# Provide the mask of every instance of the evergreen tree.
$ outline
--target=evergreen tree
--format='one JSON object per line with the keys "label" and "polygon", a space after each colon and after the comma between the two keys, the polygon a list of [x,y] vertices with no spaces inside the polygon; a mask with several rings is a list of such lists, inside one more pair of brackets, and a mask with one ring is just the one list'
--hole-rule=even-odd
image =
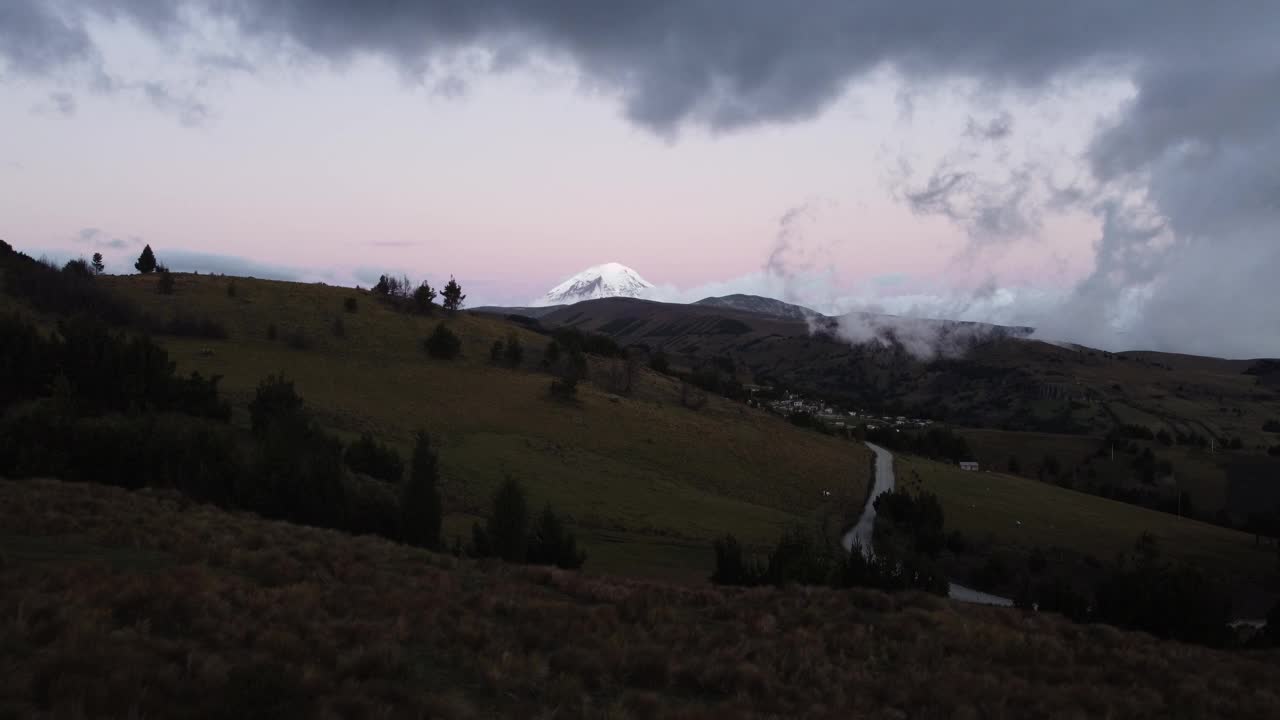
{"label": "evergreen tree", "polygon": [[435,300],[437,296],[436,290],[430,287],[428,283],[424,280],[414,291],[412,297],[415,310],[420,313],[425,314],[430,314],[434,307]]}
{"label": "evergreen tree", "polygon": [[508,562],[525,562],[527,550],[529,521],[526,496],[523,489],[515,479],[508,477],[494,495],[491,514],[488,520],[487,535],[493,554]]}
{"label": "evergreen tree", "polygon": [[156,258],[148,243],[144,248],[138,259],[135,263],[135,269],[139,272],[144,274],[154,272],[157,267],[157,263]]}
{"label": "evergreen tree", "polygon": [[461,308],[466,297],[457,281],[451,276],[450,280],[442,292],[444,308],[452,314]]}
{"label": "evergreen tree", "polygon": [[97,274],[102,274],[105,270],[105,266],[102,254],[100,253],[94,253],[91,262],[93,270]]}
{"label": "evergreen tree", "polygon": [[402,519],[401,524],[403,539],[410,544],[435,549],[441,546],[442,501],[438,490],[438,456],[431,447],[429,435],[420,430],[415,436],[415,445],[411,462],[409,479],[404,488],[401,504]]}

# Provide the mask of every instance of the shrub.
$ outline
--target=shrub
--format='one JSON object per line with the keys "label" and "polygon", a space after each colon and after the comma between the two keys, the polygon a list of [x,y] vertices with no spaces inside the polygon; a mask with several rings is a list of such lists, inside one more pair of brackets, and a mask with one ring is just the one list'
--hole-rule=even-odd
{"label": "shrub", "polygon": [[288,347],[295,350],[308,350],[311,346],[311,340],[302,328],[295,328],[287,334],[285,340]]}
{"label": "shrub", "polygon": [[331,332],[334,337],[341,338],[346,337],[345,325],[341,315],[336,315],[331,324]]}
{"label": "shrub", "polygon": [[496,339],[491,346],[490,355],[490,362],[497,365],[502,359],[504,346],[502,341]]}
{"label": "shrub", "polygon": [[461,352],[461,340],[443,323],[439,323],[432,334],[424,341],[424,346],[429,355],[435,358],[449,360],[454,358]]}
{"label": "shrub", "polygon": [[527,562],[531,564],[554,565],[563,569],[578,569],[584,564],[586,555],[578,550],[573,533],[566,530],[563,524],[548,503],[535,522],[527,546]]}
{"label": "shrub", "polygon": [[512,332],[507,338],[503,352],[503,361],[510,367],[514,368],[519,366],[523,359],[523,348],[517,336]]}
{"label": "shrub", "polygon": [[364,433],[359,439],[347,447],[344,456],[345,464],[352,470],[385,482],[398,484],[403,476],[403,462],[398,453],[391,447],[375,440],[371,433]]}
{"label": "shrub", "polygon": [[62,268],[62,273],[75,276],[81,279],[89,279],[95,274],[88,263],[82,258],[68,261]]}
{"label": "shrub", "polygon": [[257,435],[262,435],[271,424],[282,422],[292,424],[298,424],[304,420],[304,403],[300,396],[296,393],[293,382],[286,380],[283,374],[270,375],[261,382],[256,390],[254,399],[249,404],[252,431]]}
{"label": "shrub", "polygon": [[808,585],[826,584],[830,580],[832,558],[826,548],[814,540],[810,533],[801,528],[793,527],[785,532],[769,556],[765,576],[767,582],[779,586],[792,583]]}
{"label": "shrub", "polygon": [[670,364],[667,356],[663,351],[658,351],[651,356],[649,364],[650,368],[656,372],[666,374],[670,373]]}
{"label": "shrub", "polygon": [[570,401],[576,399],[577,386],[577,382],[576,378],[557,378],[552,380],[550,387],[550,393],[553,398],[566,401]]}
{"label": "shrub", "polygon": [[161,294],[168,295],[173,294],[175,286],[175,280],[172,273],[166,269],[159,272],[157,284],[157,291]]}
{"label": "shrub", "polygon": [[544,366],[549,368],[553,367],[559,362],[561,354],[561,346],[554,338],[548,342],[546,350],[544,351],[543,362]]}
{"label": "shrub", "polygon": [[345,312],[350,313],[356,313],[358,308],[358,302],[356,297],[345,297],[343,303]]}
{"label": "shrub", "polygon": [[743,548],[735,537],[730,534],[713,542],[715,557],[715,570],[710,579],[714,584],[744,586],[753,586],[762,584],[764,577],[764,571],[759,565],[744,558]]}
{"label": "shrub", "polygon": [[237,287],[234,282],[228,282],[226,286],[226,293],[227,297],[232,298],[237,298]]}

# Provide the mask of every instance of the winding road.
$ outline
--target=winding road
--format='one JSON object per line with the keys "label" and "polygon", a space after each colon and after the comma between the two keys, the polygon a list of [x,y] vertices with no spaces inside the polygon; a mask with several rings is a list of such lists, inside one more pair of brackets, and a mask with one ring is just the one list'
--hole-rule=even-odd
{"label": "winding road", "polygon": [[[880,495],[893,489],[895,484],[892,453],[878,445],[865,443],[875,454],[875,475],[872,488],[862,514],[857,522],[842,538],[842,544],[846,551],[851,551],[856,543],[866,555],[873,556],[874,552],[872,539],[876,516],[875,501]],[[1010,599],[986,593],[950,582],[949,597],[958,601],[977,604],[1010,607],[1014,604]]]}

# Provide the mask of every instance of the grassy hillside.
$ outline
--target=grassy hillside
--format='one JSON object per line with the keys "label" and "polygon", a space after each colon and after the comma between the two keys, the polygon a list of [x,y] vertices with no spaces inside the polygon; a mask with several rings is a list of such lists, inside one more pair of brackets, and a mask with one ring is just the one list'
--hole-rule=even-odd
{"label": "grassy hillside", "polygon": [[[943,505],[947,527],[1000,549],[1026,551],[1035,547],[1064,549],[1106,562],[1123,552],[1132,551],[1138,536],[1145,532],[1154,536],[1166,557],[1184,560],[1213,571],[1225,573],[1239,586],[1257,585],[1275,574],[1277,560],[1274,545],[1257,545],[1252,535],[1067,489],[1055,485],[995,472],[965,472],[952,465],[899,455],[895,457],[897,482],[905,486],[918,486],[937,494]],[[1245,612],[1263,612],[1269,605],[1260,599],[1257,607],[1240,608]]]}
{"label": "grassy hillside", "polygon": [[[713,563],[708,541],[729,531],[756,546],[770,543],[789,523],[828,524],[847,518],[866,496],[868,465],[866,448],[800,430],[772,416],[714,398],[698,411],[680,406],[678,386],[670,379],[644,370],[633,396],[620,397],[586,385],[573,405],[551,400],[548,375],[537,370],[547,338],[502,320],[463,313],[449,320],[396,313],[365,293],[330,286],[182,274],[173,295],[158,294],[152,277],[122,276],[102,279],[162,322],[177,314],[211,318],[227,328],[228,340],[159,337],[184,370],[221,374],[223,391],[234,401],[238,422],[247,423],[244,407],[261,378],[283,370],[325,426],[351,438],[367,430],[394,444],[407,456],[411,433],[421,426],[433,434],[440,449],[447,509],[446,540],[467,533],[472,519],[487,509],[487,497],[507,473],[523,481],[537,506],[547,501],[572,517],[590,554],[589,567],[688,578],[705,577]],[[430,359],[422,349],[422,340],[443,320],[463,339],[463,356],[451,362]],[[525,367],[515,371],[489,365],[489,345],[513,332],[526,347]],[[343,310],[347,297],[357,298],[356,313]]]}
{"label": "grassy hillside", "polygon": [[[1171,463],[1176,481],[1162,477],[1155,486],[1144,487],[1133,469],[1133,455],[1118,452],[1113,460],[1109,454],[1098,455],[1099,449],[1105,447],[1103,437],[982,429],[963,429],[958,432],[963,436],[983,468],[999,471],[1009,471],[1011,461],[1015,461],[1020,475],[1060,483],[1079,489],[1103,487],[1133,488],[1171,498],[1179,491],[1187,494],[1196,510],[1210,516],[1229,505],[1231,468],[1243,453],[1184,446],[1167,446],[1151,441],[1136,442],[1135,447],[1151,448],[1157,457]],[[1058,476],[1045,471],[1047,457],[1058,463]],[[1243,516],[1247,506],[1237,505],[1238,515]],[[1269,458],[1254,458],[1260,463],[1271,465]],[[1280,460],[1275,465],[1280,471]]]}
{"label": "grassy hillside", "polygon": [[391,543],[226,513],[166,495],[46,481],[0,482],[0,642],[7,662],[0,676],[0,717],[610,717],[1181,717],[1266,718],[1280,705],[1280,663],[1274,654],[1217,652],[1099,626],[1074,625],[1050,615],[963,606],[931,596],[858,591],[695,588],[531,568],[462,562]]}

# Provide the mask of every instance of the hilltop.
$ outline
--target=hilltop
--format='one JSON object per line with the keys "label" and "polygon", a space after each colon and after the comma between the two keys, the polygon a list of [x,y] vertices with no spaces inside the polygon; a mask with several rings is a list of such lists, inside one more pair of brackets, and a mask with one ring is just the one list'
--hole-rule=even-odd
{"label": "hilltop", "polygon": [[[639,367],[634,390],[627,396],[607,389],[614,362],[597,357],[574,405],[552,401],[542,360],[549,338],[512,321],[466,312],[425,316],[397,312],[368,293],[331,286],[180,273],[174,295],[157,294],[152,276],[102,276],[101,283],[159,319],[182,315],[210,319],[226,330],[226,340],[158,335],[181,371],[222,375],[221,390],[232,402],[233,422],[247,424],[247,402],[266,375],[284,370],[324,427],[349,440],[369,431],[407,456],[415,429],[428,429],[440,450],[446,510],[446,540],[469,537],[471,523],[483,512],[492,491],[508,473],[526,484],[536,505],[548,502],[568,514],[588,552],[590,566],[622,572],[701,580],[711,571],[710,541],[730,531],[752,545],[765,546],[789,525],[840,524],[865,498],[869,453],[861,446],[802,430],[769,414],[713,396],[698,410],[682,406],[678,380]],[[462,339],[462,354],[453,361],[432,360],[422,349],[422,340],[443,322]],[[491,344],[515,335],[526,349],[520,369],[497,368],[488,360]],[[358,299],[355,313],[343,310],[348,297]]]}

